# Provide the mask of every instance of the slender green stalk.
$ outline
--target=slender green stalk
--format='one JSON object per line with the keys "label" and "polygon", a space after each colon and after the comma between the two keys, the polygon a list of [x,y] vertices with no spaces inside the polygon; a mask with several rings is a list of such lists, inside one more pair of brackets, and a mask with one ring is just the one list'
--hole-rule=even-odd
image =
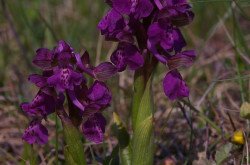
{"label": "slender green stalk", "polygon": [[[134,128],[134,134],[132,140],[132,165],[149,165],[153,164],[154,151],[153,142],[153,112],[153,108],[152,87],[152,75],[151,75],[146,83],[146,88],[145,86],[144,92],[140,99],[141,100],[134,100],[139,102],[139,105],[135,112],[137,113],[135,116],[133,130]],[[141,78],[141,86],[143,82]],[[134,98],[139,98],[138,96]],[[135,93],[138,94],[142,94],[140,93]]]}
{"label": "slender green stalk", "polygon": [[[134,90],[132,104],[132,110],[131,114],[132,118],[132,126],[134,131],[135,129],[135,125],[137,118],[138,112],[140,107],[141,101],[142,98],[146,88],[148,82],[152,83],[151,82],[153,78],[153,73],[157,66],[158,62],[154,57],[152,58],[147,58],[143,67],[136,71],[134,77]],[[148,57],[150,57],[149,54]]]}
{"label": "slender green stalk", "polygon": [[81,140],[81,137],[77,128],[71,123],[63,123],[64,133],[64,137],[67,145],[66,146],[68,150],[68,155],[64,155],[66,156],[69,156],[70,153],[70,155],[76,164],[82,165],[86,165],[86,160],[85,160],[83,144]]}
{"label": "slender green stalk", "polygon": [[72,165],[70,164],[82,165],[86,165],[86,161],[84,153],[84,149],[82,141],[82,137],[79,132],[78,127],[75,126],[72,121],[64,110],[63,107],[58,107],[57,113],[62,122],[64,139],[65,139],[66,145],[64,148],[64,154],[67,164]]}
{"label": "slender green stalk", "polygon": [[56,132],[55,143],[56,157],[56,161],[55,159],[56,165],[60,164],[58,162],[58,123],[59,125],[57,115],[55,115],[55,122]]}
{"label": "slender green stalk", "polygon": [[132,124],[133,130],[135,129],[135,125],[136,121],[139,108],[141,101],[142,96],[144,92],[145,86],[144,78],[142,69],[139,69],[139,70],[135,72],[134,81],[134,92],[132,106],[132,114],[131,112],[132,118]]}

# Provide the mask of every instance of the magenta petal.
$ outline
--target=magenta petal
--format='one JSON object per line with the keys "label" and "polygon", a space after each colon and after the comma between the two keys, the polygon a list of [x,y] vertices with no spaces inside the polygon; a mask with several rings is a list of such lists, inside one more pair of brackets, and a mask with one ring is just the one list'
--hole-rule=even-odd
{"label": "magenta petal", "polygon": [[183,98],[184,97],[188,97],[189,95],[189,90],[186,84],[183,80],[180,74],[177,70],[173,70],[169,72],[168,72],[163,81],[163,85],[164,91],[166,95],[167,96],[168,96],[170,100],[174,100]]}
{"label": "magenta petal", "polygon": [[147,46],[148,48],[156,58],[156,59],[165,64],[167,61],[167,57],[163,55],[162,55],[159,53],[155,44],[148,40],[147,42]]}
{"label": "magenta petal", "polygon": [[53,97],[49,95],[46,94],[40,90],[32,101],[31,103],[22,103],[21,105],[21,109],[28,115],[34,117],[45,117],[50,114],[54,112],[55,110],[55,101]]}
{"label": "magenta petal", "polygon": [[79,70],[82,72],[84,72],[90,75],[90,76],[94,76],[93,73],[92,68],[87,68],[86,65],[89,65],[89,56],[87,52],[85,52],[81,58],[80,55],[81,54],[75,54],[75,56],[77,68]]}
{"label": "magenta petal", "polygon": [[62,92],[66,90],[72,90],[74,89],[74,85],[80,85],[83,80],[84,82],[84,78],[81,73],[76,72],[69,68],[65,68],[63,69],[59,69],[55,71],[55,74],[47,79],[47,83],[51,86],[56,87],[56,89],[60,92]]}
{"label": "magenta petal", "polygon": [[139,0],[137,3],[137,5],[135,9],[134,16],[135,14],[135,18],[144,18],[149,16],[153,10],[154,7],[152,3],[148,0]]}
{"label": "magenta petal", "polygon": [[151,24],[148,30],[148,37],[147,46],[148,48],[157,59],[161,62],[165,64],[167,61],[169,54],[174,51],[176,52],[180,52],[182,49],[182,48],[186,46],[186,43],[182,35],[180,30],[177,28],[173,28],[172,25],[171,27],[167,21],[165,22],[163,21],[159,23],[155,23]]}
{"label": "magenta petal", "polygon": [[72,61],[74,56],[73,53],[69,52],[62,52],[57,56],[58,66],[62,68],[65,67],[69,66],[71,62]]}
{"label": "magenta petal", "polygon": [[74,92],[75,91],[67,91],[70,98],[74,105],[80,109],[80,110],[84,111],[85,110],[85,106],[78,100]]}
{"label": "magenta petal", "polygon": [[194,50],[187,50],[189,51],[184,51],[172,56],[168,59],[167,64],[170,70],[176,69],[182,67],[188,67],[192,65],[195,59],[196,55]]}
{"label": "magenta petal", "polygon": [[171,49],[172,49],[173,45],[173,38],[168,32],[166,28],[165,30],[158,24],[160,23],[155,23],[151,24],[148,30],[147,35],[148,33],[148,37],[147,46],[148,48],[157,59],[161,62],[165,64],[167,60],[165,55],[162,55],[162,52],[159,52],[158,48],[161,47],[163,51],[164,50],[167,51]]}
{"label": "magenta petal", "polygon": [[99,113],[97,113],[89,117],[89,119],[82,125],[82,129],[83,133],[88,140],[93,142],[96,143],[101,143],[103,141],[104,137],[106,121],[104,117]]}
{"label": "magenta petal", "polygon": [[95,81],[93,85],[90,88],[88,92],[88,95],[87,96],[89,100],[90,98],[91,104],[96,104],[96,105],[101,107],[102,108],[108,106],[111,100],[111,93],[107,87],[104,83],[99,81]]}
{"label": "magenta petal", "polygon": [[116,51],[114,51],[110,58],[111,62],[115,64],[117,69],[118,69],[119,72],[124,71],[126,69],[127,65],[127,56],[123,54],[125,53],[123,49],[125,48],[122,48],[122,49],[118,47]]}
{"label": "magenta petal", "polygon": [[192,21],[194,17],[194,13],[191,10],[191,6],[184,0],[165,0],[167,1],[161,0],[154,0],[155,2],[155,3],[160,10],[159,15],[158,14],[159,19],[166,19],[172,22],[172,24],[178,27],[183,26],[188,24]]}
{"label": "magenta petal", "polygon": [[130,12],[131,7],[132,3],[131,0],[112,0],[112,2],[113,8],[122,14],[129,14]]}
{"label": "magenta petal", "polygon": [[115,75],[117,73],[117,69],[112,63],[108,62],[104,62],[98,65],[98,66],[94,68],[93,73],[96,79],[100,81],[104,81]]}
{"label": "magenta petal", "polygon": [[99,22],[98,27],[101,31],[101,35],[105,35],[106,40],[111,40],[115,41],[119,40],[120,41],[133,42],[133,37],[131,31],[131,30],[127,24],[127,23],[121,14],[116,11],[118,10],[113,9],[109,10],[105,17]]}
{"label": "magenta petal", "polygon": [[33,65],[34,64],[42,69],[47,69],[51,68],[51,66],[53,58],[53,54],[49,49],[43,48],[41,48],[36,51],[36,55],[33,61]]}
{"label": "magenta petal", "polygon": [[36,109],[33,109],[31,108],[29,103],[24,102],[24,104],[23,102],[20,106],[23,111],[30,116],[35,116],[37,112]]}
{"label": "magenta petal", "polygon": [[48,142],[48,132],[47,128],[42,125],[39,121],[33,121],[33,123],[32,121],[27,129],[26,129],[22,138],[24,140],[30,144],[34,144],[35,143],[40,145],[44,144]]}
{"label": "magenta petal", "polygon": [[[159,10],[164,9],[162,8],[166,5],[166,2],[164,1],[162,0],[154,0],[155,3]],[[165,2],[164,4],[163,2],[164,2]]]}
{"label": "magenta petal", "polygon": [[173,47],[176,52],[178,52],[182,50],[182,48],[186,46],[186,42],[184,38],[183,37],[182,33],[181,32],[178,28],[174,28],[172,32],[173,40],[174,38],[174,43]]}
{"label": "magenta petal", "polygon": [[144,58],[143,57],[140,53],[137,47],[136,46],[129,43],[121,42],[118,46],[117,50],[111,55],[111,60],[116,66],[119,72],[120,72],[125,70],[128,65],[130,70],[135,70],[143,66],[144,62]]}
{"label": "magenta petal", "polygon": [[[99,22],[98,27],[102,32],[106,31],[109,32],[113,32],[119,28],[124,26],[126,24],[123,21],[123,19],[122,15],[117,12],[116,10],[112,9],[110,10],[109,10],[104,18]],[[122,24],[118,25],[118,23],[121,21]]]}
{"label": "magenta petal", "polygon": [[136,53],[132,55],[132,56],[127,59],[128,66],[130,70],[136,70],[143,66],[144,62],[144,59],[142,55],[138,52],[136,52]]}
{"label": "magenta petal", "polygon": [[38,87],[40,88],[44,87],[47,83],[47,79],[43,76],[37,74],[33,74],[29,76],[28,80],[33,83]]}
{"label": "magenta petal", "polygon": [[128,15],[132,14],[136,19],[138,19],[146,17],[150,15],[153,9],[153,4],[148,0],[113,0],[112,3],[113,8],[119,12],[119,13]]}
{"label": "magenta petal", "polygon": [[66,42],[62,40],[61,39],[58,43],[56,48],[55,49],[55,53],[69,52],[70,54],[73,50],[73,48]]}

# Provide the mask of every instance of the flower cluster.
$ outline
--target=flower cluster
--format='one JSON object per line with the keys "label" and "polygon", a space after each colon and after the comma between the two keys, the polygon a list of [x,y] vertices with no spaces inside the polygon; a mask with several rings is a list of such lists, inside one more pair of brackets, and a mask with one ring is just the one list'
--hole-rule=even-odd
{"label": "flower cluster", "polygon": [[178,70],[181,67],[187,67],[192,64],[196,56],[194,50],[182,50],[186,45],[186,43],[179,28],[190,23],[193,19],[194,15],[189,4],[186,0],[106,0],[107,3],[111,8],[100,22],[99,21],[98,27],[107,40],[110,40],[119,42],[117,49],[111,56],[111,62],[117,67],[119,72],[124,70],[128,66],[130,69],[135,70],[143,66],[144,62],[152,52],[154,58],[168,67],[169,71],[166,75],[163,81],[163,86],[165,94],[171,100],[178,99],[189,96],[189,90]]}
{"label": "flower cluster", "polygon": [[[88,140],[98,143],[102,141],[104,136],[106,121],[101,112],[110,104],[111,98],[111,94],[104,82],[118,72],[122,72],[127,68],[131,70],[136,70],[140,68],[147,70],[149,65],[155,65],[152,61],[160,62],[167,66],[169,70],[163,81],[163,87],[166,95],[170,100],[174,100],[189,96],[189,90],[178,69],[182,67],[187,67],[192,64],[196,56],[194,50],[182,50],[186,46],[186,42],[179,28],[188,24],[192,21],[194,16],[189,3],[185,0],[106,0],[111,8],[99,23],[98,27],[107,40],[119,42],[117,48],[112,54],[110,58],[110,62],[104,62],[95,67],[91,65],[88,52],[86,50],[82,55],[75,53],[72,47],[64,41],[59,41],[57,46],[51,50],[44,48],[37,49],[33,63],[43,71],[41,75],[35,74],[29,75],[29,81],[35,84],[39,89],[38,93],[32,101],[28,103],[22,103],[21,108],[32,120],[29,126],[24,132],[23,139],[32,145],[34,143],[43,144],[48,141],[48,130],[42,124],[42,120],[52,113],[57,113],[62,120],[68,120],[78,127],[81,123],[82,132]],[[92,85],[87,85],[86,75],[94,79]],[[64,103],[67,100],[68,109],[64,109]]]}
{"label": "flower cluster", "polygon": [[[64,41],[59,41],[57,46],[52,50],[41,48],[36,51],[36,55],[32,63],[42,70],[42,75],[35,74],[29,75],[29,81],[35,84],[39,89],[38,93],[30,103],[22,103],[21,108],[26,114],[32,118],[32,120],[29,126],[25,131],[23,138],[26,141],[31,144],[35,143],[40,144],[45,144],[48,140],[48,131],[45,126],[43,126],[41,122],[49,115],[56,112],[58,114],[66,114],[66,118],[70,118],[72,114],[77,113],[76,118],[80,119],[82,131],[86,138],[91,141],[98,143],[103,141],[106,122],[101,112],[110,104],[111,98],[111,93],[103,81],[118,71],[113,64],[107,62],[99,64],[97,67],[91,66],[88,53],[85,51],[82,56],[74,51],[72,47]],[[86,74],[94,79],[93,83],[89,88],[87,84]],[[68,107],[68,113],[64,108],[65,97],[67,99]]]}

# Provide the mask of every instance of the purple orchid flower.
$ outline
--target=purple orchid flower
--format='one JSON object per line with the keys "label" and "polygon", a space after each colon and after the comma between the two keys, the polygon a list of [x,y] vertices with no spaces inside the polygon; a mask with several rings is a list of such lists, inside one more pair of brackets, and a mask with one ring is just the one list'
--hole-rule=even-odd
{"label": "purple orchid flower", "polygon": [[185,51],[178,53],[175,55],[169,57],[167,61],[167,64],[170,70],[177,69],[181,67],[190,67],[193,63],[196,57],[195,51],[193,50],[188,50],[186,51]]}
{"label": "purple orchid flower", "polygon": [[54,51],[55,51],[55,54],[58,54],[66,52],[71,53],[73,52],[73,48],[66,42],[62,40],[61,39],[58,43],[58,44]]}
{"label": "purple orchid flower", "polygon": [[22,103],[21,105],[21,109],[28,115],[32,117],[45,117],[54,112],[55,110],[55,101],[54,97],[47,94],[40,90],[32,101],[31,103]]}
{"label": "purple orchid flower", "polygon": [[[63,117],[59,114],[62,120],[71,120],[71,115],[72,113],[80,115],[77,118],[81,120],[84,119],[83,126],[83,131],[87,138],[88,139],[98,143],[102,141],[106,122],[100,113],[110,104],[111,98],[111,94],[108,88],[103,81],[117,73],[117,68],[111,63],[102,63],[96,67],[91,65],[87,51],[81,56],[77,53],[75,53],[72,47],[64,41],[59,41],[57,46],[52,50],[42,48],[38,49],[35,57],[33,63],[41,69],[42,69],[42,75],[36,74],[29,75],[29,81],[35,84],[40,90],[31,103],[22,103],[21,107],[27,115],[33,118],[33,121],[26,130],[23,136],[24,140],[31,144],[35,143],[40,144],[45,144],[48,140],[48,130],[41,124],[41,120],[45,118],[57,109],[64,111],[63,105],[65,96],[66,94],[69,103],[72,106],[69,106],[69,116],[66,115]],[[88,88],[86,84],[87,81],[83,74],[87,74],[95,80],[93,84]],[[74,109],[70,109],[75,107],[78,113],[74,112]]]}
{"label": "purple orchid flower", "polygon": [[108,88],[104,83],[99,81],[95,81],[94,83],[89,89],[87,93],[87,98],[88,103],[87,107],[95,107],[91,109],[98,109],[98,110],[106,108],[110,103],[111,101],[111,93]]}
{"label": "purple orchid flower", "polygon": [[52,50],[50,50],[46,48],[41,48],[36,51],[36,55],[33,61],[33,64],[44,70],[48,70],[52,69],[55,64],[63,66],[68,65],[73,57],[73,50],[70,46],[69,44],[64,41],[60,40],[62,41],[59,41],[57,47],[56,47]]}
{"label": "purple orchid flower", "polygon": [[47,69],[51,69],[52,65],[52,63],[54,56],[53,52],[46,48],[41,48],[36,51],[36,55],[34,59],[33,60],[33,64],[40,68],[45,70]]}
{"label": "purple orchid flower", "polygon": [[96,79],[100,81],[104,81],[110,78],[116,74],[118,70],[117,67],[112,64],[113,63],[107,62],[103,62],[93,69],[93,74]]}
{"label": "purple orchid flower", "polygon": [[49,86],[54,87],[60,92],[64,92],[66,90],[73,90],[75,85],[79,85],[85,80],[81,73],[79,73],[75,71],[71,68],[65,68],[63,69],[55,69],[54,73],[55,74],[48,78],[47,82]]}
{"label": "purple orchid flower", "polygon": [[120,13],[122,14],[131,15],[135,18],[139,19],[144,18],[149,16],[153,10],[153,4],[148,0],[112,0],[112,7]]}
{"label": "purple orchid flower", "polygon": [[122,15],[120,13],[113,9],[112,9],[110,10],[109,10],[105,17],[99,22],[98,27],[101,31],[101,34],[104,35],[107,40],[122,41],[129,42],[133,42],[133,39],[132,32],[129,26],[128,25],[128,21],[124,19]]}
{"label": "purple orchid flower", "polygon": [[104,138],[105,129],[106,121],[104,117],[100,113],[96,113],[92,115],[83,123],[82,128],[83,133],[88,140],[93,142],[98,143],[102,142]]}
{"label": "purple orchid flower", "polygon": [[177,70],[173,70],[169,72],[168,72],[164,79],[163,84],[164,91],[166,95],[170,100],[174,100],[183,98],[184,97],[188,97],[189,95],[189,90],[186,84],[183,80],[180,74]]}
{"label": "purple orchid flower", "polygon": [[[112,9],[107,14],[100,22],[98,27],[108,40],[107,36],[111,36],[119,42],[117,49],[113,53],[110,58],[111,61],[115,66],[119,72],[124,71],[128,67],[129,69],[136,70],[144,65],[144,59],[140,52],[146,52],[150,51],[158,61],[168,66],[170,71],[166,76],[164,80],[164,90],[166,95],[172,100],[188,96],[188,88],[185,87],[185,84],[177,70],[182,67],[189,67],[193,62],[196,56],[194,50],[189,50],[183,51],[182,49],[187,45],[180,31],[179,27],[189,24],[193,20],[194,16],[193,12],[191,10],[191,5],[185,0],[155,0],[153,5],[151,1],[145,0],[106,0]],[[136,38],[137,44],[131,41],[133,40],[122,40],[117,37],[117,33],[123,33],[125,28],[130,30],[130,38]],[[101,64],[102,67],[111,68],[113,67],[111,63]],[[146,58],[148,54],[144,53]],[[173,80],[173,84],[171,85],[171,80]],[[106,75],[111,75],[111,70],[109,74]],[[140,46],[138,49],[136,45]],[[174,88],[179,88],[178,90]]]}
{"label": "purple orchid flower", "polygon": [[100,81],[104,81],[115,75],[117,73],[117,69],[112,63],[108,62],[104,62],[99,64],[98,66],[94,67],[89,64],[89,59],[88,54],[84,54],[81,58],[79,54],[76,54],[75,57],[77,62],[76,66],[77,65],[78,70],[79,70],[86,73],[92,77]]}
{"label": "purple orchid flower", "polygon": [[48,85],[47,81],[48,77],[52,76],[53,74],[53,70],[44,70],[42,74],[43,75],[35,74],[31,74],[28,78],[29,82],[33,83],[34,84],[38,87],[40,88],[47,87],[48,87]]}
{"label": "purple orchid flower", "polygon": [[118,46],[118,47],[115,52],[111,55],[111,62],[113,62],[118,70],[120,72],[125,70],[127,66],[132,70],[136,70],[141,67],[142,67],[144,63],[144,59],[143,57],[140,53],[136,46],[132,45],[132,44],[121,42]]}
{"label": "purple orchid flower", "polygon": [[190,4],[188,4],[186,0],[154,0],[154,1],[158,8],[160,10],[158,15],[158,19],[166,19],[170,21],[171,21],[172,24],[176,26],[183,26],[188,24],[193,20],[194,16],[193,11],[192,13]]}
{"label": "purple orchid flower", "polygon": [[77,88],[74,89],[76,90],[72,92],[72,91],[67,94],[69,94],[72,101],[76,107],[77,107],[87,115],[85,116],[89,116],[89,115],[100,111],[108,106],[109,106],[111,99],[111,93],[108,88],[103,82],[99,81],[95,81],[92,86],[88,89],[86,85],[84,84],[83,84]]}
{"label": "purple orchid flower", "polygon": [[23,137],[22,136],[23,140],[24,140],[30,144],[34,144],[34,143],[42,145],[43,144],[47,143],[48,139],[48,130],[42,125],[40,121],[32,121],[29,126],[25,131]]}
{"label": "purple orchid flower", "polygon": [[73,62],[75,57],[73,48],[67,43],[66,42],[61,40],[60,42],[59,40],[57,47],[55,47],[53,51],[54,51],[54,55],[55,59],[54,60],[56,61],[53,61],[57,64],[56,66],[60,67],[58,68],[63,68],[71,66],[74,62]]}
{"label": "purple orchid flower", "polygon": [[182,48],[186,46],[186,43],[179,29],[169,26],[163,25],[157,22],[152,24],[151,24],[148,30],[148,40],[147,44],[148,48],[153,54],[160,62],[165,63],[167,62],[167,55],[174,50],[176,52],[180,52]]}

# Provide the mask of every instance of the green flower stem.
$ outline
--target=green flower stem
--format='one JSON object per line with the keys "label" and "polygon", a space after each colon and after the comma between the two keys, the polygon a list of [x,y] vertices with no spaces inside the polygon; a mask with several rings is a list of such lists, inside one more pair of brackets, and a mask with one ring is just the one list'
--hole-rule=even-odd
{"label": "green flower stem", "polygon": [[144,92],[145,86],[143,73],[141,69],[137,71],[136,72],[134,78],[134,92],[132,106],[132,114],[131,112],[132,120],[132,125],[134,131],[135,129],[135,125],[136,121],[139,108],[141,101],[142,96]]}
{"label": "green flower stem", "polygon": [[65,154],[65,157],[72,157],[69,159],[71,159],[77,164],[82,165],[86,165],[86,162],[84,152],[83,144],[81,140],[81,137],[78,129],[71,123],[66,122],[68,123],[63,122],[63,127],[64,137],[67,145],[66,146],[68,152],[66,156]]}
{"label": "green flower stem", "polygon": [[55,115],[55,122],[56,132],[55,143],[56,157],[56,161],[55,159],[56,165],[58,165],[59,164],[58,159],[58,130],[59,132],[58,128],[59,130],[58,125],[59,125],[57,115]]}
{"label": "green flower stem", "polygon": [[153,164],[154,151],[153,128],[153,106],[152,89],[152,85],[153,73],[157,65],[158,61],[154,57],[147,54],[144,66],[140,69],[135,72],[134,81],[134,93],[132,105],[132,113],[131,111],[132,121],[133,135],[131,143],[132,152],[131,161],[132,165],[149,165]]}
{"label": "green flower stem", "polygon": [[67,164],[86,165],[86,161],[84,153],[84,149],[82,141],[82,138],[78,129],[72,122],[69,118],[64,109],[59,109],[61,110],[57,110],[57,113],[62,122],[64,138],[65,138],[66,146],[64,147],[64,151],[65,159],[67,162]]}
{"label": "green flower stem", "polygon": [[134,133],[132,140],[132,165],[149,165],[153,164],[154,151],[153,130],[153,108],[152,87],[152,76],[150,76],[148,80],[142,96],[140,100],[140,104],[139,104],[133,129]]}
{"label": "green flower stem", "polygon": [[134,91],[132,103],[132,110],[131,114],[132,118],[132,126],[134,131],[135,129],[135,125],[137,117],[138,112],[143,94],[144,94],[146,86],[150,78],[154,78],[152,77],[151,77],[158,63],[157,59],[153,58],[149,58],[150,56],[148,53],[147,56],[148,57],[145,61],[145,63],[143,67],[135,72],[134,79]]}

